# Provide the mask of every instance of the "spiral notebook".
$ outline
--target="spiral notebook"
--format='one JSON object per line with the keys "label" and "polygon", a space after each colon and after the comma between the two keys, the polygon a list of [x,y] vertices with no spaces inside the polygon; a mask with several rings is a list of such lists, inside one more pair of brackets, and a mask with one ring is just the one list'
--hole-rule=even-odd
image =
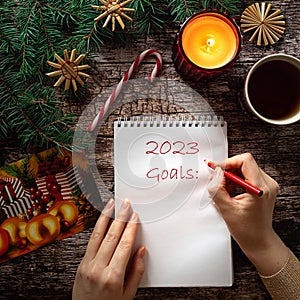
{"label": "spiral notebook", "polygon": [[114,122],[114,150],[116,210],[118,210],[122,200],[128,198],[131,202],[134,210],[138,212],[141,223],[138,231],[135,248],[144,244],[147,249],[145,257],[145,272],[139,287],[202,286],[232,286],[233,276],[230,234],[224,221],[208,196],[207,187],[210,171],[204,163],[204,159],[219,161],[227,157],[227,123],[221,118],[207,115],[171,119],[150,117],[132,118],[128,120],[119,120]]}

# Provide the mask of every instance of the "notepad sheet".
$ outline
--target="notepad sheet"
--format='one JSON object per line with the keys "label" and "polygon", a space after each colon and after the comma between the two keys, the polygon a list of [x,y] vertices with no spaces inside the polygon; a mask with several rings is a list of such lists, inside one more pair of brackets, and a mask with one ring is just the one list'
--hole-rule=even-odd
{"label": "notepad sheet", "polygon": [[140,285],[142,287],[209,286],[232,286],[233,277],[230,234],[224,221],[208,196],[207,187],[210,171],[205,163],[204,159],[219,161],[227,157],[227,127],[226,123],[212,125],[208,124],[190,123],[172,122],[163,124],[120,121],[114,123],[114,153],[116,210],[118,210],[122,200],[127,198],[131,201],[133,209],[139,214],[141,224],[138,231],[135,248],[144,244],[147,249],[145,257],[145,272]]}

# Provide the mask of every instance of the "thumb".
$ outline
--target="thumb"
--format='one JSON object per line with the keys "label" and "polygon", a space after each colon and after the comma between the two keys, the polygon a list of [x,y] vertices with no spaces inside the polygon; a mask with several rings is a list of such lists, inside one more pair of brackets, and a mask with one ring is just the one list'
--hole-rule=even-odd
{"label": "thumb", "polygon": [[221,209],[226,205],[227,205],[233,202],[227,190],[226,189],[226,182],[223,170],[219,167],[217,167],[211,177],[211,180],[208,185],[208,191],[210,196],[218,207]]}
{"label": "thumb", "polygon": [[141,246],[136,252],[133,258],[129,271],[125,286],[125,292],[124,290],[125,299],[133,299],[136,293],[139,284],[143,275],[144,271],[144,257],[146,250],[145,246]]}

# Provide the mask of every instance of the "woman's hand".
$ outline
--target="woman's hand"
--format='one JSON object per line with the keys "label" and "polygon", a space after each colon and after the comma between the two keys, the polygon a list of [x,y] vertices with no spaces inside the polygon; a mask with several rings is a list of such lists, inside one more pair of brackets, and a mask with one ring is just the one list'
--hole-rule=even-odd
{"label": "woman's hand", "polygon": [[208,190],[213,200],[223,217],[233,237],[244,252],[257,268],[258,272],[264,275],[269,275],[274,273],[280,269],[284,264],[288,255],[288,251],[284,244],[274,231],[272,225],[272,219],[275,201],[279,188],[278,183],[260,169],[251,154],[245,153],[225,160],[225,168],[241,172],[246,180],[263,190],[264,194],[260,197],[247,192],[231,197],[228,192],[226,186],[226,179],[221,168],[216,168],[208,187]]}
{"label": "woman's hand", "polygon": [[114,201],[112,200],[107,204],[97,222],[92,234],[84,257],[78,268],[73,289],[73,299],[82,299],[86,300],[93,299],[117,300],[122,299],[132,299],[135,295],[144,271],[144,266],[143,257],[145,253],[145,247],[140,247],[136,252],[130,265],[128,266],[136,234],[138,223],[138,215],[134,212],[132,213],[131,207],[129,201],[124,200],[119,211],[118,210],[117,218],[113,221],[108,229],[110,218],[114,210]]}

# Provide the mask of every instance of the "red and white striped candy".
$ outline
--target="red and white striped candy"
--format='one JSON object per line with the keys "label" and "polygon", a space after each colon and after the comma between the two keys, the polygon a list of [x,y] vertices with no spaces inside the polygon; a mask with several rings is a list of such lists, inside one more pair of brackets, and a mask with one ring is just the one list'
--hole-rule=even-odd
{"label": "red and white striped candy", "polygon": [[89,125],[88,127],[88,131],[92,132],[97,126],[99,123],[101,119],[106,113],[111,105],[118,96],[126,82],[130,79],[133,73],[137,68],[142,61],[147,57],[152,55],[156,57],[156,64],[149,77],[147,78],[151,81],[153,81],[160,71],[162,66],[162,60],[161,56],[159,52],[153,49],[149,49],[139,54],[133,63],[127,71],[124,76],[119,83],[105,103],[98,114],[97,115]]}

